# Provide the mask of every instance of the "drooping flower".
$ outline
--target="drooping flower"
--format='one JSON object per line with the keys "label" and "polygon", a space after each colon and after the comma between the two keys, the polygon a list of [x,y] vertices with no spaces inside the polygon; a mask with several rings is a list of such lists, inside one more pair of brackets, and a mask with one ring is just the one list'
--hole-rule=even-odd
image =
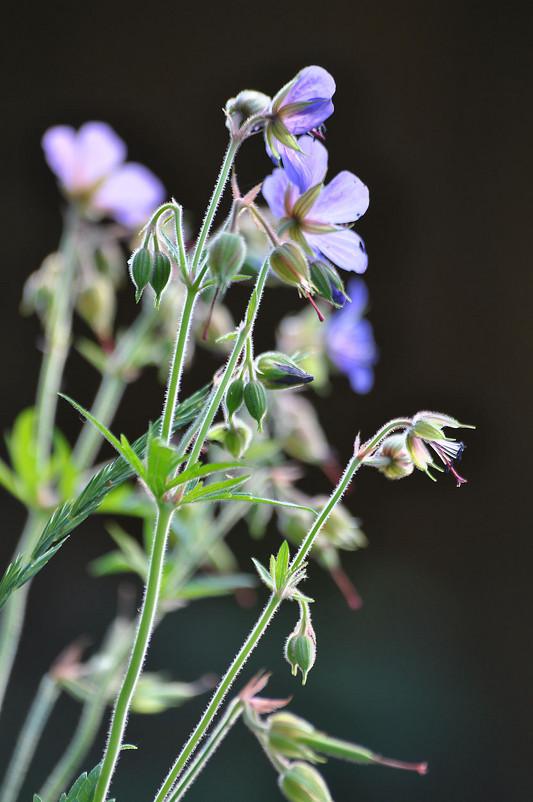
{"label": "drooping flower", "polygon": [[450,416],[444,414],[424,411],[418,413],[413,417],[411,426],[406,432],[405,441],[407,450],[415,466],[426,473],[430,478],[434,479],[429,470],[431,468],[441,471],[440,467],[434,463],[429,447],[436,454],[445,466],[445,470],[451,472],[455,478],[458,486],[468,481],[457,473],[454,463],[460,461],[464,448],[464,443],[455,440],[446,436],[443,430],[446,426],[454,428],[474,428],[474,427],[462,424]]}
{"label": "drooping flower", "polygon": [[360,394],[365,394],[372,388],[374,377],[373,367],[378,360],[378,351],[374,341],[372,325],[363,315],[368,303],[368,291],[362,279],[351,279],[348,288],[348,294],[351,299],[343,308],[335,311],[328,320],[326,330],[326,350],[333,363],[347,376],[354,391]]}
{"label": "drooping flower", "polygon": [[127,149],[123,141],[107,123],[93,121],[86,123],[77,131],[72,126],[60,125],[48,129],[42,139],[42,145],[47,163],[58,178],[62,190],[67,197],[72,200],[90,217],[110,216],[120,223],[129,227],[136,227],[145,223],[150,214],[163,200],[165,193],[162,183],[150,170],[141,164],[125,161]]}
{"label": "drooping flower", "polygon": [[278,233],[287,235],[300,245],[311,255],[319,258],[324,257],[342,269],[361,273],[366,270],[368,260],[361,237],[347,227],[365,213],[369,204],[369,190],[352,172],[342,171],[327,186],[323,184],[327,168],[328,155],[326,149],[319,141],[309,137],[301,137],[298,141],[307,154],[303,169],[299,172],[299,186],[292,182],[286,169],[278,168],[263,182],[262,192],[272,212],[280,221]]}
{"label": "drooping flower", "polygon": [[[267,150],[277,165],[282,160],[285,168],[291,172],[293,162],[298,160],[300,145],[295,138],[321,126],[331,115],[334,109],[331,99],[336,89],[334,79],[326,70],[318,66],[308,66],[302,70],[276,94],[266,115],[265,136]],[[291,180],[295,180],[292,173]]]}

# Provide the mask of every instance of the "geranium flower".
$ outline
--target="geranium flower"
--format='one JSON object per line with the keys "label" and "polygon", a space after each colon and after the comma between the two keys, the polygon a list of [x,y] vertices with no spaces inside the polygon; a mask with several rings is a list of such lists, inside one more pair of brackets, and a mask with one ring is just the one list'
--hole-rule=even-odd
{"label": "geranium flower", "polygon": [[434,479],[429,470],[430,467],[439,470],[443,470],[434,463],[428,445],[445,466],[445,470],[451,472],[455,478],[458,487],[468,481],[457,473],[454,463],[460,461],[464,448],[464,443],[447,437],[443,431],[444,427],[459,428],[475,428],[475,427],[459,423],[456,419],[444,414],[424,411],[418,413],[413,417],[411,426],[406,432],[406,447],[410,457],[417,468],[425,472],[430,478]]}
{"label": "geranium flower", "polygon": [[145,223],[150,214],[163,201],[165,190],[159,179],[145,166],[132,162],[125,163],[127,149],[123,141],[108,124],[101,122],[87,122],[77,132],[72,126],[60,125],[48,129],[42,139],[42,145],[47,163],[55,174],[66,197],[73,200],[90,217],[110,216],[118,222],[130,227],[136,227]]}
{"label": "geranium flower", "polygon": [[374,374],[373,367],[378,360],[378,352],[374,341],[372,324],[362,316],[368,304],[368,293],[365,283],[360,279],[352,279],[348,286],[348,294],[351,298],[351,303],[347,303],[343,308],[336,311],[329,318],[326,329],[326,348],[328,355],[334,364],[347,376],[354,391],[360,394],[368,393],[373,386]]}
{"label": "geranium flower", "polygon": [[279,233],[285,233],[304,248],[310,255],[323,256],[339,267],[362,274],[366,269],[368,260],[361,237],[345,226],[354,222],[365,213],[369,204],[369,190],[352,172],[342,171],[326,186],[322,184],[327,169],[328,153],[320,142],[309,137],[300,137],[298,143],[307,155],[299,175],[300,187],[291,181],[286,169],[278,168],[263,182],[262,192],[273,214],[280,219]]}
{"label": "geranium flower", "polygon": [[290,172],[293,161],[296,160],[300,145],[295,138],[318,128],[333,112],[334,108],[331,100],[336,88],[334,79],[326,70],[318,66],[310,66],[301,70],[296,77],[282,88],[274,98],[269,111],[266,115],[265,136],[267,150],[277,165],[282,158],[284,167]]}

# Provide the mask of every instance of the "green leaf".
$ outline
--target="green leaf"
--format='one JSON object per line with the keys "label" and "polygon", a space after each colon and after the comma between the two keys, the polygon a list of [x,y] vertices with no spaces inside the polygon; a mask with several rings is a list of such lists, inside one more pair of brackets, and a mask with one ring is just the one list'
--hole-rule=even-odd
{"label": "green leaf", "polygon": [[[150,433],[148,437],[147,450],[147,484],[152,491],[156,499],[160,499],[169,487],[168,481],[169,475],[173,472],[180,460],[175,448],[167,445],[161,438]],[[185,459],[181,457],[181,462]]]}
{"label": "green leaf", "polygon": [[33,802],[42,802],[41,798],[36,794],[34,794],[33,797]]}
{"label": "green leaf", "polygon": [[255,577],[245,574],[227,574],[229,575],[208,576],[194,579],[178,591],[172,598],[177,598],[190,600],[227,595],[234,593],[238,589],[255,587],[257,584]]}
{"label": "green leaf", "polygon": [[242,463],[238,462],[222,462],[220,463],[212,463],[205,465],[198,463],[177,476],[175,479],[168,483],[167,488],[169,489],[194,479],[208,476],[218,471],[225,470],[230,470],[236,468],[242,469],[244,467]]}
{"label": "green leaf", "polygon": [[227,500],[232,498],[232,494],[222,492],[238,487],[250,478],[250,475],[232,478],[227,480],[210,484],[204,487],[201,483],[195,488],[184,496],[181,501],[181,505],[198,501],[213,500]]}
{"label": "green leaf", "polygon": [[[51,558],[67,539],[70,533],[74,529],[96,510],[109,492],[132,476],[133,471],[128,461],[120,456],[96,473],[76,499],[67,501],[55,510],[48,521],[34,550],[27,564],[23,566],[21,556],[9,565],[0,581],[0,610],[12,593],[35,575]],[[201,413],[210,394],[210,386],[206,385],[177,406],[174,419],[173,433],[189,423]],[[144,455],[149,433],[145,433],[132,444],[132,449],[141,459]],[[160,425],[157,420],[154,426]]]}
{"label": "green leaf", "polygon": [[24,492],[20,482],[15,474],[6,463],[0,460],[0,483],[4,488],[21,502],[25,502]]}
{"label": "green leaf", "polygon": [[274,590],[274,586],[271,575],[268,571],[259,561],[252,557],[252,560],[261,580],[272,590]]}
{"label": "green leaf", "polygon": [[252,503],[258,503],[272,505],[272,506],[287,507],[311,512],[316,515],[316,510],[310,507],[280,500],[259,497],[246,493],[238,493],[232,495],[232,500],[246,501]]}
{"label": "green leaf", "polygon": [[101,423],[87,410],[69,397],[61,393],[58,394],[67,401],[88,420],[93,424],[115,449],[128,463],[131,467],[142,479],[146,481],[146,473],[143,466],[124,435],[122,435],[120,441]]}
{"label": "green leaf", "polygon": [[276,586],[279,591],[282,588],[285,582],[289,563],[290,554],[288,544],[286,540],[284,540],[280,547],[275,563],[275,576]]}

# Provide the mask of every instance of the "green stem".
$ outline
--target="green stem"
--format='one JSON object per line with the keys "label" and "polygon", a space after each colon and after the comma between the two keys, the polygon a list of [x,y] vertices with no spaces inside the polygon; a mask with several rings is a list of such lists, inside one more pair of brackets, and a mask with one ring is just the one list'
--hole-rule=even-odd
{"label": "green stem", "polygon": [[180,322],[169,377],[161,426],[161,436],[168,445],[171,437],[175,410],[177,403],[179,390],[185,357],[187,342],[189,335],[193,312],[198,293],[196,289],[188,286]]}
{"label": "green stem", "polygon": [[180,782],[174,790],[168,802],[176,802],[183,797],[185,793],[217,749],[238,719],[241,715],[243,710],[243,704],[239,699],[235,699],[228,705],[228,709],[205,745],[183,775]]}
{"label": "green stem", "polygon": [[[235,678],[264,633],[283,599],[280,595],[272,594],[259,619],[219,684],[204,714],[171,769],[154,802],[171,802],[167,797],[186,763],[218,712],[218,708]],[[310,550],[317,535],[334,508],[338,504],[356,472],[364,461],[364,456],[370,453],[389,432],[412,424],[409,419],[396,419],[384,425],[371,440],[366,443],[363,450],[358,449],[349,462],[340,481],[332,493],[327,503],[312,525],[298,552],[288,567],[288,576],[296,571],[301,566]]]}
{"label": "green stem", "polygon": [[57,799],[87,754],[95,738],[103,718],[106,707],[110,682],[125,659],[127,652],[127,642],[119,637],[112,645],[114,649],[107,657],[104,668],[95,678],[95,691],[84,704],[78,724],[66,750],[43,785],[38,795],[46,802],[52,802]]}
{"label": "green stem", "polygon": [[[126,384],[123,378],[124,373],[130,368],[132,360],[138,347],[148,332],[153,322],[153,312],[145,307],[132,326],[121,339],[115,350],[109,358],[107,370],[103,377],[91,409],[91,414],[107,427],[114,417],[123,394]],[[79,471],[83,471],[92,465],[101,443],[102,437],[98,429],[86,420],[73,450],[73,460]]]}
{"label": "green stem", "polygon": [[200,263],[204,247],[211,228],[212,223],[232,166],[238,149],[240,145],[240,140],[232,137],[228,146],[223,163],[208,206],[197,242],[191,264],[191,277],[195,277],[196,271]]}
{"label": "green stem", "polygon": [[115,704],[110,727],[108,740],[94,797],[93,802],[104,802],[119,757],[128,714],[134,691],[143,666],[154,624],[157,609],[166,544],[174,508],[160,502],[158,512],[144,597],[136,636],[129,664]]}
{"label": "green stem", "polygon": [[173,765],[156,797],[154,802],[163,802],[166,798],[189,758],[193,753],[210,725],[217,712],[219,707],[237,675],[260,639],[281,603],[282,599],[276,595],[272,595],[257,622],[220,682],[204,714]]}
{"label": "green stem", "polygon": [[44,351],[37,391],[35,433],[36,465],[42,469],[47,463],[51,449],[57,402],[57,396],[70,343],[73,307],[72,288],[76,262],[75,258],[78,221],[74,212],[70,211],[67,215],[64,232],[59,250],[60,264],[60,272],[56,279],[52,296],[51,306],[46,320],[44,336]]}
{"label": "green stem", "polygon": [[25,777],[36,748],[45,725],[60,693],[60,688],[56,680],[47,673],[42,678],[37,692],[17,741],[11,762],[0,791],[0,802],[15,802]]}
{"label": "green stem", "polygon": [[202,449],[208,432],[241,355],[247,339],[251,334],[257,315],[263,290],[269,269],[269,263],[268,258],[263,265],[257,277],[256,284],[248,305],[244,324],[242,325],[220,382],[215,386],[211,395],[192,449],[186,467],[193,465],[198,458]]}
{"label": "green stem", "polygon": [[410,425],[411,421],[407,419],[394,419],[382,427],[371,440],[366,443],[364,449],[364,454],[359,450],[355,453],[348,463],[340,480],[330,497],[327,503],[316,518],[289,567],[291,573],[297,570],[305,560],[312,547],[314,540],[334,508],[338,504],[356,472],[364,462],[364,455],[372,451],[387,434],[396,429]]}
{"label": "green stem", "polygon": [[[27,599],[31,583],[27,582],[15,593],[11,595],[2,611],[0,622],[0,709],[1,711],[7,686],[15,658],[21,634],[25,613]],[[41,511],[30,511],[23,531],[15,551],[15,556],[20,553],[24,555],[29,555],[37,543],[42,530],[48,518],[48,513]]]}

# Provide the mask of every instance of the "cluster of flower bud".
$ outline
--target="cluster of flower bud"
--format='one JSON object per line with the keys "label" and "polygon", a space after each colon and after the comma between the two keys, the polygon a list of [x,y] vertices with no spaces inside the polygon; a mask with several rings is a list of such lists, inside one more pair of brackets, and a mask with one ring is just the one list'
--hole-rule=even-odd
{"label": "cluster of flower bud", "polygon": [[162,252],[158,249],[154,249],[144,246],[135,251],[129,261],[130,275],[136,289],[136,302],[139,302],[143,292],[149,283],[156,295],[155,301],[155,305],[159,306],[161,296],[169,281],[171,273],[171,263],[169,258],[166,253]]}

